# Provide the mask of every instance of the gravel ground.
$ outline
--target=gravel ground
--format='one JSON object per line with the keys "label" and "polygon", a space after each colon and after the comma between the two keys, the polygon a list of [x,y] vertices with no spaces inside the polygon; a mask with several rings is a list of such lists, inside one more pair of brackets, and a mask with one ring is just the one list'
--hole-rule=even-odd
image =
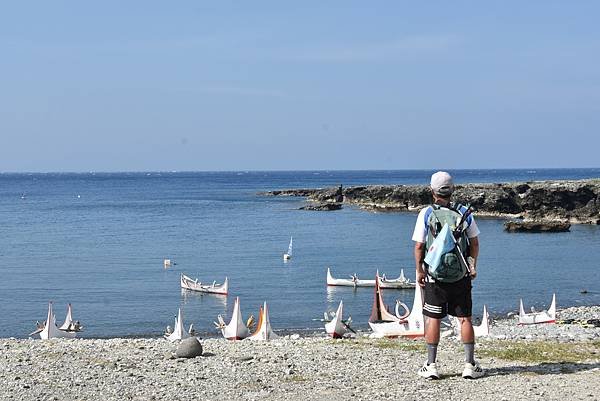
{"label": "gravel ground", "polygon": [[[494,322],[490,337],[478,339],[476,353],[487,374],[483,379],[462,380],[463,354],[462,347],[455,337],[442,338],[438,359],[443,379],[436,382],[419,378],[415,373],[425,359],[424,341],[369,339],[366,332],[353,339],[333,340],[321,337],[285,338],[265,343],[211,339],[202,340],[205,356],[192,359],[174,359],[172,355],[177,345],[161,339],[118,339],[34,340],[0,339],[0,400],[258,400],[345,400],[349,399],[380,400],[465,400],[469,399],[486,400],[595,400],[600,399],[600,329],[576,324],[560,325],[516,326],[514,318]],[[513,344],[540,345],[547,347],[566,347],[574,358],[560,359],[545,358],[546,351],[540,351],[541,362],[528,359],[503,359],[494,354],[508,349]],[[600,317],[600,307],[580,307],[561,310],[558,318],[584,320]]]}

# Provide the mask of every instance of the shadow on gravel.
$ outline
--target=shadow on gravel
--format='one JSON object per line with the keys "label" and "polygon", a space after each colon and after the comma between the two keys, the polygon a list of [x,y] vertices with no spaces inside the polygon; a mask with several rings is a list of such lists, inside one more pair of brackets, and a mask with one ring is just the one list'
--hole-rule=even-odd
{"label": "shadow on gravel", "polygon": [[541,363],[537,365],[513,366],[485,369],[486,376],[498,376],[516,374],[532,374],[537,375],[560,374],[566,374],[575,373],[583,371],[587,371],[596,369],[600,369],[600,363],[570,363]]}

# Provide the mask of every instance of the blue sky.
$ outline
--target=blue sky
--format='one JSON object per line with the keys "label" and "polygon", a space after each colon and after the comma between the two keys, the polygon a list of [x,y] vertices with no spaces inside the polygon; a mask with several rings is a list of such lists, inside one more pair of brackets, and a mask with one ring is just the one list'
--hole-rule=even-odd
{"label": "blue sky", "polygon": [[311,169],[505,168],[534,167],[598,167],[600,112],[600,3],[536,1],[494,2],[373,2],[343,1],[283,2],[279,1],[77,2],[4,2],[0,12],[0,171],[280,170]]}

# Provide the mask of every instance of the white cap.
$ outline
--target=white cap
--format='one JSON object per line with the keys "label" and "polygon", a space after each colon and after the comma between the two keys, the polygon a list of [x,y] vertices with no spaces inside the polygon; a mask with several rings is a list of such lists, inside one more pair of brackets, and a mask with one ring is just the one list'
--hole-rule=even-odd
{"label": "white cap", "polygon": [[449,196],[453,193],[454,189],[453,179],[450,174],[444,171],[438,171],[431,176],[431,180],[430,184],[431,188],[435,194],[445,197]]}

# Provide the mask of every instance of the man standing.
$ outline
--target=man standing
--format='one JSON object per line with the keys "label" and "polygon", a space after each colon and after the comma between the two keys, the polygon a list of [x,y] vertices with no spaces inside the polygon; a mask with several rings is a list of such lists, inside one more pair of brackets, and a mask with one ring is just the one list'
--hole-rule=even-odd
{"label": "man standing", "polygon": [[[462,374],[463,378],[475,379],[484,376],[484,371],[474,359],[474,333],[471,318],[472,313],[471,282],[476,276],[476,265],[479,252],[479,230],[473,217],[469,215],[465,220],[462,216],[468,211],[464,206],[456,205],[450,201],[454,188],[452,177],[447,172],[439,171],[432,175],[430,185],[434,203],[421,210],[418,216],[412,239],[415,243],[414,250],[416,269],[416,279],[419,285],[424,288],[424,297],[423,314],[426,318],[425,333],[428,355],[427,361],[418,372],[419,376],[432,379],[439,379],[440,375],[436,366],[437,349],[440,336],[440,321],[448,314],[459,318],[461,334],[465,352],[465,366]],[[444,260],[447,265],[455,263],[458,268],[464,267],[464,274],[459,271],[458,278],[445,279],[441,274],[435,278],[425,259],[428,250],[433,251],[432,241],[442,228],[440,223],[451,225],[454,220],[453,233],[462,233],[464,240],[456,239],[458,246]],[[462,251],[462,256],[456,253]]]}

